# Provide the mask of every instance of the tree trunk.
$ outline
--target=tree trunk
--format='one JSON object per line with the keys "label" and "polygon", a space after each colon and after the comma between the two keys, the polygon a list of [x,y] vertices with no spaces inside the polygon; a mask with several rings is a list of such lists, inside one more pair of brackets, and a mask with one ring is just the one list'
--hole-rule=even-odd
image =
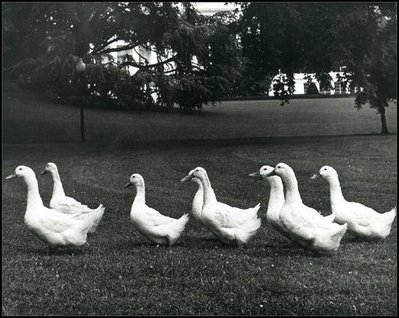
{"label": "tree trunk", "polygon": [[382,106],[378,108],[381,116],[381,120],[382,126],[381,134],[389,134],[389,133],[386,120],[385,112],[385,108],[386,107]]}

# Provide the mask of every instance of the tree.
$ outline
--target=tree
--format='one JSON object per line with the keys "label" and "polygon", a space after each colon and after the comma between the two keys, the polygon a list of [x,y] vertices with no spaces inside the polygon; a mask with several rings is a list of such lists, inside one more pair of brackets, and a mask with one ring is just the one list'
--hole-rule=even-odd
{"label": "tree", "polygon": [[[24,71],[28,70],[36,75],[38,83],[41,79],[48,84],[58,84],[58,90],[68,88],[73,77],[73,65],[78,57],[82,57],[88,65],[88,72],[91,95],[113,95],[119,98],[121,93],[120,87],[124,85],[123,96],[130,95],[130,99],[139,99],[144,103],[172,107],[175,103],[184,108],[201,108],[203,104],[218,101],[222,95],[229,91],[236,67],[235,59],[237,48],[228,31],[228,26],[220,19],[206,18],[199,15],[190,3],[184,3],[182,11],[177,3],[167,2],[70,2],[54,3],[32,3],[27,10],[27,20],[17,19],[21,7],[21,3],[7,3],[8,29],[5,34],[7,44],[12,33],[22,25],[27,33],[32,29],[43,40],[37,45],[39,53],[34,56],[24,55],[13,70]],[[133,54],[126,54],[125,62],[118,65],[113,61],[106,64],[101,63],[103,57],[113,52],[132,50],[137,50],[139,46],[155,52],[159,60],[153,64],[141,55],[143,62],[134,60]],[[139,69],[128,81],[124,70],[125,66],[133,66]],[[111,43],[121,40],[126,44],[119,47],[110,47]],[[10,46],[10,56],[19,47],[15,44]],[[150,96],[156,92],[159,98],[154,102]],[[114,78],[123,79],[122,84]],[[115,79],[107,82],[107,78]]]}
{"label": "tree", "polygon": [[293,72],[314,72],[322,86],[327,86],[329,81],[328,72],[340,66],[346,66],[346,71],[342,80],[342,85],[348,85],[352,89],[357,88],[355,107],[360,108],[368,102],[372,108],[376,108],[381,117],[382,128],[381,133],[388,134],[388,128],[386,124],[385,109],[391,100],[396,100],[396,63],[397,55],[396,30],[397,24],[396,3],[343,3],[247,3],[243,4],[242,32],[243,54],[249,61],[249,71],[256,69],[257,74],[266,74],[273,77],[279,69],[287,75],[287,81],[288,91],[278,97],[287,101],[292,93],[293,83]]}
{"label": "tree", "polygon": [[[358,41],[365,41],[357,45],[362,47],[361,53],[356,52],[356,47],[349,48],[340,46],[340,49],[343,53],[342,61],[348,68],[348,74],[347,78],[350,86],[360,88],[360,92],[356,96],[356,107],[360,108],[367,102],[380,113],[382,126],[381,133],[388,134],[388,130],[385,113],[385,108],[389,106],[389,101],[398,99],[396,95],[397,57],[397,26],[396,3],[371,4],[367,6],[357,6],[347,13],[348,26],[341,26],[340,33],[343,32],[343,40],[354,41],[356,37],[352,30],[351,37],[347,37],[350,28],[362,35]],[[359,18],[359,13],[363,13],[360,17]]]}

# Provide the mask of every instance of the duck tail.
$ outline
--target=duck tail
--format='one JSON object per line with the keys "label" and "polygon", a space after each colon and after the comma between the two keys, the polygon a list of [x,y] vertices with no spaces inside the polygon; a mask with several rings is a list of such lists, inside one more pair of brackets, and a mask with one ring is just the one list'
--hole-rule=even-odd
{"label": "duck tail", "polygon": [[175,226],[171,232],[171,233],[168,234],[170,243],[170,245],[177,241],[177,240],[181,235],[186,225],[189,220],[189,216],[188,214],[184,214],[183,216],[176,220],[176,222]]}
{"label": "duck tail", "polygon": [[237,239],[241,245],[249,241],[257,232],[261,225],[261,219],[259,218],[255,218],[253,219],[245,225],[245,228],[240,231],[238,236]]}
{"label": "duck tail", "polygon": [[70,231],[75,231],[73,236],[68,235],[68,242],[73,245],[79,246],[85,244],[87,240],[87,235],[90,228],[90,222],[80,222],[79,226],[74,228],[70,228]]}
{"label": "duck tail", "polygon": [[348,227],[347,223],[346,223],[342,225],[338,225],[338,230],[333,229],[336,231],[336,232],[331,235],[331,239],[334,243],[335,247],[336,245],[335,249],[337,249],[339,245],[342,238],[346,232]]}
{"label": "duck tail", "polygon": [[249,208],[246,210],[248,214],[247,213],[248,217],[253,218],[257,218],[257,214],[260,208],[260,203],[258,203],[255,207]]}
{"label": "duck tail", "polygon": [[388,224],[392,224],[396,216],[397,212],[397,210],[395,206],[392,210],[385,213],[382,215],[386,216],[386,219]]}
{"label": "duck tail", "polygon": [[88,233],[94,233],[96,230],[99,223],[100,222],[105,211],[105,208],[101,203],[98,208],[93,212],[93,218],[92,223],[88,231]]}

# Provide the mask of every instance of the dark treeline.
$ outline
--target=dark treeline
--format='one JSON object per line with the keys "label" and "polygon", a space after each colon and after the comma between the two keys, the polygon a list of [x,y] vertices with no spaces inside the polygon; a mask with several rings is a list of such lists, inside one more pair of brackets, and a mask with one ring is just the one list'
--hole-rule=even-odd
{"label": "dark treeline", "polygon": [[[378,110],[382,121],[382,133],[388,133],[385,118],[385,108],[390,100],[396,99],[396,38],[397,10],[396,3],[377,2],[331,3],[263,2],[239,3],[240,10],[219,13],[210,17],[201,15],[190,3],[156,2],[87,2],[19,3],[3,2],[3,72],[9,77],[28,79],[31,86],[43,88],[64,97],[76,95],[74,67],[80,57],[87,65],[85,75],[88,85],[87,95],[108,100],[125,107],[137,105],[148,108],[158,106],[170,109],[176,105],[185,109],[201,109],[204,104],[217,102],[226,97],[239,96],[256,96],[266,94],[274,76],[280,71],[287,75],[275,91],[275,95],[287,103],[293,91],[293,74],[297,72],[315,73],[320,85],[327,88],[330,82],[329,72],[341,66],[347,66],[341,83],[357,89],[355,104],[358,108],[367,103]],[[133,49],[137,54],[126,54],[120,63],[111,59],[112,52],[131,52]],[[141,48],[156,55],[156,62],[139,53]],[[138,71],[132,75],[126,70],[131,65]],[[123,46],[113,46],[118,41]]]}

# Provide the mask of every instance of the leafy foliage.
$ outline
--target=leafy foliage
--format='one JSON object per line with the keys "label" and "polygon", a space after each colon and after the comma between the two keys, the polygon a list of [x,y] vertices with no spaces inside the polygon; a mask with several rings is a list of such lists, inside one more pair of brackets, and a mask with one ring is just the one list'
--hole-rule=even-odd
{"label": "leafy foliage", "polygon": [[[73,73],[73,66],[81,56],[87,64],[87,79],[90,95],[114,98],[126,105],[130,102],[139,102],[150,107],[155,105],[171,108],[176,104],[185,109],[201,108],[204,103],[215,102],[228,93],[237,74],[237,63],[236,59],[238,48],[224,17],[206,18],[198,14],[190,3],[183,3],[182,11],[175,3],[143,2],[95,2],[91,3],[69,2],[70,3],[33,4],[24,10],[19,3],[7,5],[7,37],[12,39],[9,49],[10,54],[19,48],[14,40],[16,31],[21,25],[28,34],[32,26],[43,40],[36,46],[38,53],[32,57],[27,53],[19,59],[24,61],[16,64],[10,70],[20,73],[29,73],[34,81],[40,76],[42,84],[60,94],[73,94],[73,83],[76,77]],[[133,49],[137,50],[138,46],[157,53],[158,62],[153,64],[143,57],[144,62],[134,60],[132,55],[127,54],[125,62],[119,65],[112,60],[105,64],[101,62],[109,53]],[[126,66],[134,66],[140,70],[131,76],[124,70]],[[23,11],[27,11],[27,21],[20,23],[17,17]],[[114,48],[109,45],[121,39],[126,45]],[[37,74],[37,64],[43,69],[43,77]],[[29,48],[31,42],[26,42]]]}
{"label": "leafy foliage", "polygon": [[388,133],[385,120],[385,108],[390,100],[396,99],[396,63],[397,55],[396,30],[397,24],[396,3],[316,3],[258,3],[253,2],[242,4],[243,13],[241,31],[244,57],[248,59],[246,72],[253,74],[254,80],[260,82],[265,74],[272,76],[280,70],[288,75],[284,86],[288,86],[288,91],[275,94],[284,101],[291,95],[290,88],[294,84],[289,80],[293,72],[314,72],[322,87],[328,87],[330,79],[327,73],[341,66],[346,66],[345,76],[340,80],[343,86],[348,85],[352,90],[357,87],[356,106],[359,108],[367,102],[381,114],[382,124],[382,133]]}

